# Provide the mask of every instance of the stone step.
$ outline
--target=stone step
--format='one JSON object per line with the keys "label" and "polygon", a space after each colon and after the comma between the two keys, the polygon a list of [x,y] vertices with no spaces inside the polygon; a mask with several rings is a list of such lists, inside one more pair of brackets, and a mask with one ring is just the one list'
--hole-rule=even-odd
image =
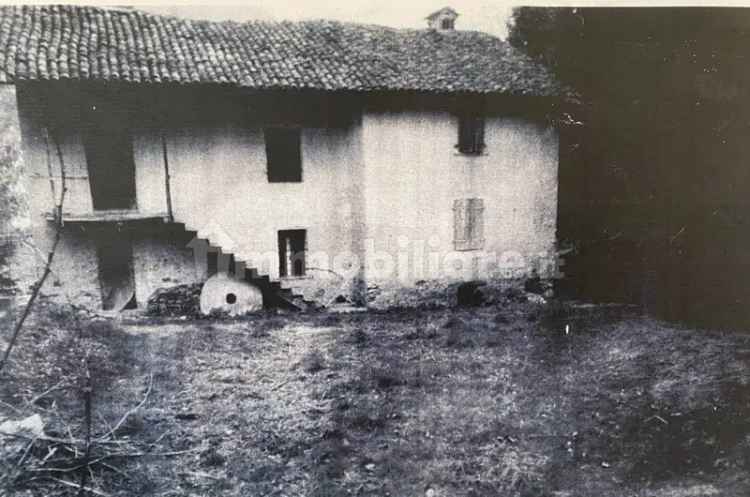
{"label": "stone step", "polygon": [[[284,288],[280,281],[272,280],[268,275],[260,274],[256,267],[246,267],[246,259],[221,246],[220,241],[212,240],[210,236],[212,233],[212,229],[202,230],[195,229],[187,223],[175,221],[171,223],[180,226],[187,232],[195,233],[196,238],[206,243],[209,248],[219,251],[222,255],[230,257],[234,262],[235,276],[259,287],[264,293],[264,297],[270,299],[272,305],[290,309],[303,310],[317,306],[314,302],[305,300],[303,296],[297,293],[292,288]],[[221,233],[221,237],[229,239],[226,234]]]}

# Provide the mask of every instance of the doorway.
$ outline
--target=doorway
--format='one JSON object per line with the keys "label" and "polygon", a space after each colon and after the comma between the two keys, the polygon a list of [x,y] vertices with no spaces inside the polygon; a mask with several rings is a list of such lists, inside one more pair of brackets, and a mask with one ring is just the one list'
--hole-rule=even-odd
{"label": "doorway", "polygon": [[119,311],[125,309],[134,308],[138,305],[135,300],[135,287],[133,261],[133,250],[131,241],[116,230],[106,230],[111,232],[109,237],[104,232],[98,243],[97,252],[98,273],[101,292],[102,309]]}
{"label": "doorway", "polygon": [[305,275],[306,269],[305,257],[306,241],[306,230],[300,229],[295,230],[282,230],[278,232],[279,274],[282,277],[301,277]]}

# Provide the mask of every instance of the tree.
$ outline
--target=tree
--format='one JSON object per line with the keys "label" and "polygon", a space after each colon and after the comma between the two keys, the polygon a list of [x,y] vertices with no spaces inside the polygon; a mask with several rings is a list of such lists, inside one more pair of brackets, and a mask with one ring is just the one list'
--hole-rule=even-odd
{"label": "tree", "polygon": [[14,101],[9,101],[13,94],[0,97],[0,236],[12,228],[13,222],[23,211],[24,205],[21,184],[20,135]]}
{"label": "tree", "polygon": [[[576,119],[585,122],[573,137],[566,128],[561,130],[559,232],[562,237],[574,240],[583,248],[576,260],[568,260],[565,269],[577,286],[579,296],[605,300],[629,300],[653,305],[674,317],[710,316],[729,313],[727,302],[750,324],[750,265],[745,254],[750,252],[750,209],[747,137],[750,133],[750,65],[746,63],[750,36],[750,13],[745,9],[652,8],[642,9],[557,9],[526,7],[515,10],[509,28],[509,42],[533,57],[545,62],[561,80],[576,89],[583,103]],[[659,302],[643,302],[654,297]]]}
{"label": "tree", "polygon": [[20,157],[20,135],[15,104],[15,96],[13,92],[0,92],[0,291],[14,288],[14,283],[11,279],[9,261],[14,249],[13,240],[18,229],[19,221],[23,216],[25,205],[21,183],[22,167]]}

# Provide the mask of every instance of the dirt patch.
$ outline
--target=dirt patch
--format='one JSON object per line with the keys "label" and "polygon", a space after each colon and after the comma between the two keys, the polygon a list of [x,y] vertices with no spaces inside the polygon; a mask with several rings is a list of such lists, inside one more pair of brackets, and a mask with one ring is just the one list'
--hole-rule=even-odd
{"label": "dirt patch", "polygon": [[[574,496],[633,495],[640,497],[744,496],[750,492],[748,411],[750,377],[748,336],[677,328],[639,316],[631,310],[508,302],[502,305],[456,310],[407,310],[345,314],[264,315],[225,321],[132,321],[99,334],[112,338],[114,369],[106,374],[112,395],[100,398],[99,408],[120,413],[142,397],[145,375],[153,375],[153,389],[147,402],[118,434],[125,440],[157,444],[163,452],[191,451],[177,456],[121,461],[117,471],[96,475],[96,487],[112,495],[291,495]],[[39,363],[26,368],[19,360],[3,391],[3,400],[16,406],[47,383],[33,383]],[[50,329],[43,328],[22,348],[28,352],[42,335],[55,336],[54,319]],[[62,491],[51,482],[36,482],[48,494]],[[72,420],[79,414],[76,401],[65,405]],[[44,414],[46,408],[23,406]]]}

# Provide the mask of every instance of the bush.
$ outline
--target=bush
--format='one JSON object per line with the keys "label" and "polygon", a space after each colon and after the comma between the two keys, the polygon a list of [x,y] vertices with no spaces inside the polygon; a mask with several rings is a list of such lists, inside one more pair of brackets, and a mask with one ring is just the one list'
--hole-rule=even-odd
{"label": "bush", "polygon": [[399,367],[395,366],[386,366],[384,367],[379,367],[373,368],[370,372],[370,378],[373,384],[379,389],[383,390],[406,384],[406,383]]}
{"label": "bush", "polygon": [[350,335],[351,342],[359,347],[362,347],[366,345],[369,339],[369,338],[366,332],[360,328],[356,328]]}
{"label": "bush", "polygon": [[316,349],[309,352],[302,358],[301,362],[301,366],[304,371],[309,374],[314,374],[326,368],[325,358],[323,354],[318,350]]}
{"label": "bush", "polygon": [[452,316],[445,324],[444,327],[446,330],[444,344],[446,347],[457,348],[469,347],[474,345],[474,339],[470,334],[471,330],[463,320]]}

